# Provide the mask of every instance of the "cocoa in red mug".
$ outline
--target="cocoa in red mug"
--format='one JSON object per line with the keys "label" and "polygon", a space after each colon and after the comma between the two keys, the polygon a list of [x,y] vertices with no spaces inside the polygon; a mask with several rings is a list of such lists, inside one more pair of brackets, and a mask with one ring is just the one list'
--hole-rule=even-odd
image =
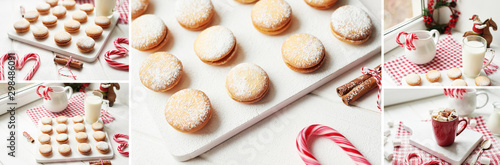
{"label": "cocoa in red mug", "polygon": [[[453,144],[455,140],[455,137],[462,133],[465,129],[467,125],[467,121],[464,119],[459,119],[457,115],[456,118],[451,120],[445,121],[440,120],[442,121],[436,120],[433,116],[432,119],[432,125],[434,132],[435,138],[438,144],[439,145],[445,147],[445,146],[449,146]],[[458,127],[460,122],[465,122],[460,129],[457,130]]]}

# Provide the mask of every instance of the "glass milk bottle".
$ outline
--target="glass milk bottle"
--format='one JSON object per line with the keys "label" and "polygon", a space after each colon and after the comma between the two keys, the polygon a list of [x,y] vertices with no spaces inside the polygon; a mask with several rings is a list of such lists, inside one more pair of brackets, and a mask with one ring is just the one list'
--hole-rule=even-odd
{"label": "glass milk bottle", "polygon": [[492,134],[497,135],[497,136],[500,135],[500,102],[495,102],[493,103],[494,109],[489,118],[487,121],[487,126],[489,130],[490,130]]}
{"label": "glass milk bottle", "polygon": [[102,16],[111,17],[113,14],[113,10],[115,7],[117,1],[115,0],[95,0],[95,11],[97,15],[98,16]]}
{"label": "glass milk bottle", "polygon": [[473,78],[477,77],[480,73],[482,68],[483,68],[483,61],[485,57],[486,49],[486,40],[483,38],[479,36],[468,36],[463,39],[462,57],[463,71],[465,76],[468,77]]}
{"label": "glass milk bottle", "polygon": [[101,107],[103,103],[108,103],[105,101],[103,101],[103,94],[97,91],[90,91],[92,92],[87,92],[85,96],[84,104],[85,118],[85,122],[89,124],[95,123],[101,116]]}

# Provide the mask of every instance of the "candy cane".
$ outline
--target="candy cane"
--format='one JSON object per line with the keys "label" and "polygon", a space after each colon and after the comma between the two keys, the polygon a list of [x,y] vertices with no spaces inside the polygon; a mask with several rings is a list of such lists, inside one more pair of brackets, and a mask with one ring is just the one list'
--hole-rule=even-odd
{"label": "candy cane", "polygon": [[[69,66],[70,62],[73,60],[72,57],[73,56],[70,56],[66,64],[64,65],[66,66],[64,66],[58,70],[58,74],[64,76],[74,78],[72,79],[76,80],[76,77],[72,72]],[[64,68],[67,67],[71,75],[68,75],[61,73],[62,68],[63,69]],[[76,61],[75,59],[74,61]]]}
{"label": "candy cane", "polygon": [[22,60],[18,58],[17,53],[16,55],[17,61],[16,66],[18,70],[21,70],[26,63],[27,61],[31,60],[35,60],[35,63],[32,68],[30,72],[26,75],[24,79],[27,80],[31,80],[31,79],[34,75],[38,69],[40,64],[40,57],[38,54],[34,53],[28,53],[28,54],[24,56]]}
{"label": "candy cane", "polygon": [[[43,85],[39,85],[36,90],[36,92],[39,96],[44,98],[46,100],[51,100],[50,95],[49,97],[48,92],[53,92],[53,89],[51,87],[47,87]],[[45,88],[42,93],[42,95],[39,91],[39,88],[40,90],[41,88]]]}
{"label": "candy cane", "polygon": [[418,153],[413,152],[413,153],[408,154],[405,160],[405,165],[410,165],[410,160],[412,157],[416,157],[418,160],[418,165],[442,165],[444,164],[440,161],[435,160],[431,160],[427,162],[424,163],[422,158],[421,157]]}
{"label": "candy cane", "polygon": [[326,137],[330,139],[339,145],[351,158],[356,164],[361,165],[372,165],[368,161],[345,137],[334,129],[329,127],[318,124],[313,124],[301,130],[296,140],[296,146],[299,152],[300,157],[304,161],[306,165],[321,165],[318,161],[312,154],[307,145],[307,141],[311,136],[316,135]]}
{"label": "candy cane", "polygon": [[130,65],[118,62],[117,62],[113,60],[108,56],[113,55],[117,55],[121,57],[126,57],[128,54],[128,49],[119,44],[122,43],[126,43],[128,46],[129,42],[128,39],[124,38],[117,38],[114,42],[114,44],[117,49],[118,50],[113,50],[107,51],[104,55],[106,61],[110,66],[111,67],[120,70],[124,70],[128,71],[129,70],[129,66]]}
{"label": "candy cane", "polygon": [[381,87],[382,87],[381,80],[380,71],[381,73],[381,67],[380,67],[376,70],[364,67],[362,67],[361,71],[363,75],[364,74],[372,75],[376,80],[378,88],[378,92],[377,99],[376,104],[377,102],[377,107],[380,111],[381,110],[379,100],[380,99]]}
{"label": "candy cane", "polygon": [[[416,50],[415,45],[414,47],[413,41],[414,39],[418,39],[418,38],[414,33],[400,32],[397,37],[396,39],[396,43],[400,46],[402,47],[407,47],[405,48],[411,51],[412,50]],[[404,44],[400,42],[400,39],[401,35],[405,35],[406,46]]]}
{"label": "candy cane", "polygon": [[123,155],[127,157],[129,156],[129,152],[125,152],[123,151],[128,145],[128,141],[122,140],[117,138],[124,138],[129,139],[129,136],[128,135],[120,134],[116,134],[113,136],[113,140],[120,144],[117,148],[118,152]]}
{"label": "candy cane", "polygon": [[463,99],[463,96],[466,91],[466,89],[462,88],[445,88],[444,91],[444,95],[454,98],[461,99]]}

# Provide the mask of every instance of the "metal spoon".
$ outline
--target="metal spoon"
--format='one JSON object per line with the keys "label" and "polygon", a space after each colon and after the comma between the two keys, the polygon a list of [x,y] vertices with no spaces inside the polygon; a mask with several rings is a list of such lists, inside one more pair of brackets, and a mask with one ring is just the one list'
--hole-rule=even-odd
{"label": "metal spoon", "polygon": [[470,162],[475,162],[471,165],[475,165],[477,162],[480,156],[483,152],[484,150],[488,150],[491,146],[491,140],[487,139],[483,141],[480,146],[481,150],[480,151],[475,158]]}

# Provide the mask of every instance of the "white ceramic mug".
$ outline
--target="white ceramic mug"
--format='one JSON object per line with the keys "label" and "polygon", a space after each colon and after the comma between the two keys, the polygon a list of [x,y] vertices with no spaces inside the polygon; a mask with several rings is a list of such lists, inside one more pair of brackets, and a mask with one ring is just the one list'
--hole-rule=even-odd
{"label": "white ceramic mug", "polygon": [[[113,8],[114,10],[116,3],[117,5],[117,0],[95,0],[95,11],[97,16],[105,16],[109,18],[113,16]],[[118,8],[120,5],[120,0],[118,3]]]}
{"label": "white ceramic mug", "polygon": [[[485,107],[489,100],[489,98],[488,94],[482,91],[476,91],[476,89],[467,89],[463,94],[463,99],[456,98],[452,98],[452,97],[448,98],[448,102],[450,107],[455,109],[458,115],[461,117],[467,116],[471,114],[475,109],[479,109]],[[477,106],[477,96],[479,95],[485,95],[486,97],[486,101],[482,104],[483,105]]]}
{"label": "white ceramic mug", "polygon": [[[438,41],[440,34],[437,30],[434,29],[430,31],[421,30],[409,32],[407,33],[409,34],[414,33],[417,37],[417,39],[413,39],[413,43],[415,47],[415,50],[410,50],[405,48],[405,55],[408,60],[409,61],[416,64],[424,64],[429,62],[432,61],[436,54],[436,45]],[[397,39],[399,44],[400,39],[399,36]],[[400,45],[404,47],[409,46],[407,45]],[[406,32],[402,32],[400,33],[404,33]],[[409,43],[404,43],[407,44]]]}
{"label": "white ceramic mug", "polygon": [[60,112],[64,110],[65,110],[68,105],[68,101],[71,96],[73,92],[72,88],[68,86],[66,87],[56,86],[52,86],[52,92],[48,92],[48,96],[50,97],[50,100],[44,99],[43,102],[44,108],[52,112]]}

